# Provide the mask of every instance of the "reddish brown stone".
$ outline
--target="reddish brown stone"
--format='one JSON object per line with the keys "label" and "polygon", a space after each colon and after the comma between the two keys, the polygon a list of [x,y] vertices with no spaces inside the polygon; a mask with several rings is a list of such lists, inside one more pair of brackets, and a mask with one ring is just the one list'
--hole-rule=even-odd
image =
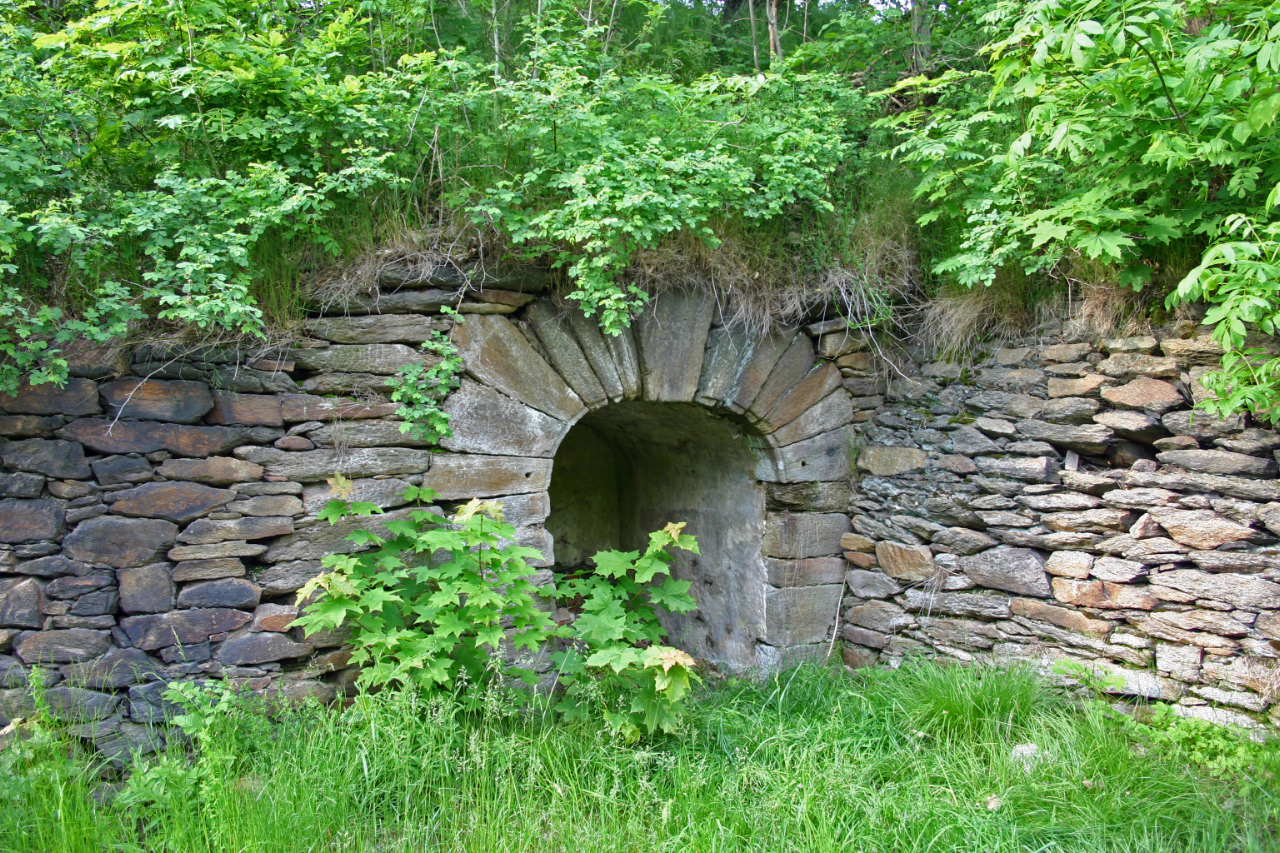
{"label": "reddish brown stone", "polygon": [[1083,634],[1104,637],[1110,632],[1111,624],[1103,620],[1090,619],[1083,613],[1052,605],[1034,599],[1018,598],[1011,602],[1012,614],[1030,619],[1046,622]]}
{"label": "reddish brown stone", "polygon": [[15,396],[0,397],[0,408],[9,413],[36,415],[60,415],[76,417],[100,413],[97,384],[89,379],[69,378],[62,388],[51,382],[32,386],[25,380]]}
{"label": "reddish brown stone", "polygon": [[349,398],[335,398],[296,394],[285,394],[280,397],[282,418],[285,422],[326,421],[337,419],[356,419],[385,417],[396,414],[401,405],[397,403],[366,404]]}
{"label": "reddish brown stone", "polygon": [[847,561],[861,568],[870,568],[878,565],[876,557],[871,554],[859,552],[847,551],[843,554]]}
{"label": "reddish brown stone", "polygon": [[761,430],[766,432],[775,430],[786,424],[790,423],[823,400],[833,391],[840,386],[841,378],[839,369],[829,362],[825,362],[808,372],[808,374],[778,400],[761,419],[760,426]]}
{"label": "reddish brown stone", "polygon": [[273,443],[274,448],[291,451],[308,451],[314,449],[315,446],[313,442],[301,435],[295,435],[282,437]]}
{"label": "reddish brown stone", "polygon": [[229,457],[212,457],[205,459],[171,459],[164,462],[157,471],[160,475],[172,480],[193,481],[216,486],[225,486],[237,483],[254,481],[261,478],[264,471],[263,467],[257,464]]}
{"label": "reddish brown stone", "polygon": [[249,431],[242,427],[208,426],[196,426],[160,423],[90,419],[80,419],[72,422],[56,433],[60,438],[77,441],[91,449],[103,453],[148,453],[164,449],[181,456],[202,457],[224,453],[250,441]]}
{"label": "reddish brown stone", "polygon": [[182,423],[194,423],[206,414],[214,404],[208,388],[204,383],[181,380],[154,380],[124,379],[102,385],[101,393],[111,416]]}
{"label": "reddish brown stone", "polygon": [[180,523],[192,521],[229,502],[236,497],[236,493],[229,490],[212,488],[195,483],[178,481],[150,483],[112,495],[115,502],[111,504],[110,511],[118,515],[133,517],[163,518]]}
{"label": "reddish brown stone", "polygon": [[290,605],[272,604],[260,604],[255,611],[249,628],[249,632],[284,632],[288,630],[298,615],[297,607]]}
{"label": "reddish brown stone", "polygon": [[1099,581],[1089,581],[1077,580],[1061,577],[1053,577],[1052,584],[1054,597],[1058,600],[1072,605],[1105,609],[1132,609],[1151,610],[1160,602],[1143,587]]}
{"label": "reddish brown stone", "polygon": [[213,394],[214,407],[206,419],[210,424],[232,424],[282,426],[283,422],[280,399],[273,395],[263,395],[241,394],[216,390]]}
{"label": "reddish brown stone", "polygon": [[1185,400],[1173,385],[1162,380],[1142,377],[1116,388],[1109,388],[1102,391],[1101,397],[1119,408],[1152,412],[1162,414],[1185,404]]}

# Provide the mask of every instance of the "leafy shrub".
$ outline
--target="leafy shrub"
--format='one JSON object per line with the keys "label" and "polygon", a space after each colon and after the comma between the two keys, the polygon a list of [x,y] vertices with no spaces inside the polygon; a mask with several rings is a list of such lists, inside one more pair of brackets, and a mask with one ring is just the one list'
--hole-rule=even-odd
{"label": "leafy shrub", "polygon": [[[391,401],[402,403],[396,414],[405,421],[400,427],[401,433],[412,433],[418,438],[435,445],[441,438],[453,436],[449,427],[450,417],[441,407],[449,393],[459,387],[463,361],[457,348],[443,331],[434,331],[428,339],[421,344],[421,349],[428,354],[428,361],[404,366],[391,379]],[[447,316],[454,315],[454,321],[460,323],[464,319],[446,306],[442,310]]]}

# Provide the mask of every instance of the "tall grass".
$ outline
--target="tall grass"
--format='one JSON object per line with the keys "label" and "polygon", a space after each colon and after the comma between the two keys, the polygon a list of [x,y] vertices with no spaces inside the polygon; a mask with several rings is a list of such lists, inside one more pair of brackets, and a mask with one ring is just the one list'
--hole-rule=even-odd
{"label": "tall grass", "polygon": [[[467,717],[446,701],[393,693],[361,698],[341,714],[313,706],[287,712],[273,722],[239,708],[213,717],[191,760],[181,748],[136,767],[127,794],[98,807],[91,794],[101,781],[82,758],[67,758],[66,747],[28,747],[29,757],[0,762],[0,850],[9,851],[569,851],[875,851],[1103,851],[1192,853],[1277,850],[1274,791],[1249,783],[1205,778],[1171,755],[1148,751],[1102,709],[1071,706],[1027,671],[942,668],[930,665],[856,675],[807,667],[761,683],[735,682],[708,692],[692,707],[685,735],[636,747],[618,745],[592,726],[515,713],[496,696],[488,712]],[[1021,760],[1012,748],[1035,743],[1034,758]]]}

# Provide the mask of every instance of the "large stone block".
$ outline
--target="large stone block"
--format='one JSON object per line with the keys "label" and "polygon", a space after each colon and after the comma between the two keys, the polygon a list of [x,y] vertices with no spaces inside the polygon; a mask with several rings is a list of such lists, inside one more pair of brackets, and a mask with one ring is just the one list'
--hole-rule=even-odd
{"label": "large stone block", "polygon": [[552,458],[569,428],[568,424],[477,383],[465,380],[460,388],[448,397],[442,409],[450,416],[452,436],[441,439],[441,448],[456,452]]}
{"label": "large stone block", "polygon": [[683,402],[692,400],[697,390],[702,368],[703,356],[716,306],[715,295],[705,288],[686,290],[667,290],[652,298],[635,323],[635,337],[640,358],[644,398],[656,402]]}
{"label": "large stone block", "polygon": [[851,467],[850,460],[853,450],[853,434],[848,426],[827,433],[761,454],[756,473],[757,478],[766,482],[793,482],[836,481],[847,480]]}
{"label": "large stone block", "polygon": [[869,445],[861,449],[856,465],[873,476],[888,477],[923,469],[928,455],[918,448],[894,447],[875,445]]}
{"label": "large stone block", "polygon": [[245,609],[257,607],[261,597],[261,589],[255,584],[242,578],[227,578],[190,584],[184,587],[178,597],[178,607],[203,608],[228,608]]}
{"label": "large stone block", "polygon": [[231,638],[222,643],[215,654],[216,659],[224,664],[238,666],[249,666],[282,660],[303,657],[310,654],[314,648],[309,644],[295,642],[282,633],[250,633],[240,636]]}
{"label": "large stone block", "polygon": [[0,628],[21,628],[38,629],[43,626],[44,591],[40,584],[32,578],[14,578],[0,580]]}
{"label": "large stone block", "polygon": [[435,490],[441,498],[446,500],[482,496],[495,496],[541,492],[545,492],[549,486],[552,469],[552,459],[451,454],[441,454],[435,458],[430,471],[424,475],[423,486]]}
{"label": "large stone block", "polygon": [[[261,557],[264,562],[275,563],[297,561],[317,561],[326,555],[351,553],[361,550],[365,547],[346,538],[357,529],[364,529],[384,538],[387,534],[384,524],[389,521],[409,518],[409,514],[418,508],[409,507],[369,517],[345,518],[332,525],[324,522],[318,523],[292,534],[275,540]],[[277,594],[281,591],[288,591],[273,585],[271,579],[264,579],[260,572],[255,578],[260,585],[267,589],[268,594]],[[303,582],[319,573],[318,563],[310,564],[302,568],[309,573],[303,578]],[[436,513],[438,508],[427,508]]]}
{"label": "large stone block", "polygon": [[352,478],[386,475],[415,474],[426,472],[431,465],[432,454],[427,451],[396,448],[358,448],[342,452],[335,450],[320,450],[301,452],[290,452],[269,448],[255,448],[241,450],[237,455],[264,466],[268,474],[298,482],[314,482],[326,480],[338,472]]}
{"label": "large stone block", "polygon": [[84,457],[83,449],[75,443],[63,440],[29,439],[6,444],[0,454],[6,465],[22,470],[44,474],[51,477],[67,479],[88,479],[91,475],[90,467]]}
{"label": "large stone block", "polygon": [[303,394],[285,394],[280,397],[282,419],[287,422],[326,421],[341,419],[349,420],[369,418],[381,418],[395,415],[402,406],[398,403],[367,403],[345,397],[328,397]]}
{"label": "large stone block", "polygon": [[112,649],[100,658],[64,667],[62,672],[69,686],[100,690],[115,690],[150,680],[158,674],[155,664],[146,653],[138,649]]}
{"label": "large stone block", "polygon": [[1015,424],[1020,435],[1029,439],[1046,442],[1087,455],[1097,455],[1105,452],[1114,435],[1108,427],[1097,424],[1057,424],[1031,419],[1022,419]]}
{"label": "large stone block", "polygon": [[250,614],[234,609],[196,609],[175,611],[159,615],[133,616],[122,619],[120,625],[134,646],[145,651],[152,651],[176,645],[193,645],[205,642],[213,635],[232,631],[242,627],[251,620]]}
{"label": "large stone block", "polygon": [[[850,423],[853,417],[853,405],[848,393],[838,386],[837,389],[770,434],[769,441],[775,446],[787,446],[832,431]],[[772,428],[770,424],[763,422],[757,426],[762,430]]]}
{"label": "large stone block", "polygon": [[242,394],[226,391],[213,391],[214,408],[208,417],[208,422],[216,424],[235,424],[273,426],[278,427],[283,425],[282,411],[279,397],[272,395],[260,395]]}
{"label": "large stone block", "polygon": [[1120,387],[1102,389],[1101,397],[1120,409],[1143,411],[1161,415],[1186,404],[1186,400],[1171,383],[1146,377],[1135,379]]}
{"label": "large stone block", "polygon": [[127,418],[145,420],[156,420],[177,423],[195,423],[214,407],[208,386],[203,383],[181,380],[172,381],[130,378],[108,383],[100,387],[101,395],[107,406],[107,414],[112,418]]}
{"label": "large stone block", "polygon": [[446,328],[443,322],[417,314],[377,314],[363,316],[325,317],[307,321],[304,326],[311,335],[340,344],[368,344],[387,343],[418,344],[430,339],[432,332]]}
{"label": "large stone block", "polygon": [[1151,610],[1160,603],[1142,586],[1119,584],[1096,580],[1080,580],[1062,577],[1054,577],[1051,583],[1054,597],[1064,603],[1078,606],[1102,609],[1122,609]]}
{"label": "large stone block", "polygon": [[61,415],[69,418],[97,414],[101,411],[99,404],[97,384],[89,379],[77,378],[68,378],[61,387],[53,383],[32,385],[24,379],[15,396],[0,396],[0,410],[15,414],[42,415]]}
{"label": "large stone block", "polygon": [[177,525],[167,521],[155,519],[131,519],[101,516],[83,522],[63,540],[63,554],[70,559],[92,564],[104,564],[117,568],[125,568],[158,562],[173,544],[178,530]]}
{"label": "large stone block", "polygon": [[840,536],[849,530],[849,516],[839,513],[796,513],[784,512],[766,514],[763,539],[763,554],[769,557],[797,559],[836,555],[841,552]]}
{"label": "large stone block", "polygon": [[223,453],[253,440],[253,433],[247,427],[198,426],[140,421],[117,421],[86,418],[74,421],[56,433],[60,438],[78,442],[93,450],[107,454],[144,453],[165,450],[180,456],[203,457]]}
{"label": "large stone block", "polygon": [[37,474],[18,473],[0,474],[0,497],[17,498],[38,498],[43,490],[45,482],[45,477]]}
{"label": "large stone block", "polygon": [[15,644],[15,654],[26,663],[43,665],[77,663],[99,657],[107,651],[109,632],[83,629],[67,629],[43,631],[28,635]]}
{"label": "large stone block", "polygon": [[542,299],[531,304],[524,314],[555,369],[587,406],[594,408],[604,403],[607,398],[605,391],[571,329],[568,318],[559,311],[549,299]]}
{"label": "large stone block", "polygon": [[64,509],[61,502],[47,499],[36,500],[0,499],[0,542],[15,544],[56,539],[62,536],[64,528]]}
{"label": "large stone block", "polygon": [[187,526],[177,538],[180,543],[194,545],[210,545],[222,542],[239,540],[248,541],[286,535],[294,532],[293,518],[289,517],[243,517],[235,520],[219,520],[201,519]]}
{"label": "large stone block", "polygon": [[935,570],[933,555],[927,546],[906,545],[890,541],[879,541],[875,546],[877,562],[885,575],[898,580],[910,582],[920,582],[932,576]]}
{"label": "large stone block", "polygon": [[1151,576],[1150,583],[1153,588],[1164,587],[1193,595],[1197,598],[1203,598],[1245,608],[1280,608],[1280,584],[1254,577],[1234,574],[1213,574],[1197,570],[1185,569],[1161,572]]}
{"label": "large stone block", "polygon": [[110,507],[111,513],[131,517],[161,518],[180,523],[192,521],[226,504],[236,497],[236,493],[230,490],[213,488],[196,483],[179,481],[147,483],[139,487],[112,494],[113,502]]}
{"label": "large stone block", "polygon": [[724,406],[732,397],[740,366],[753,349],[757,337],[751,330],[740,324],[731,324],[714,328],[709,332],[706,350],[702,359],[702,372],[694,400],[707,406]]}
{"label": "large stone block", "polygon": [[378,375],[393,375],[403,367],[428,361],[428,357],[417,349],[401,344],[367,344],[363,345],[341,345],[311,348],[295,348],[289,352],[298,369],[315,371],[368,373]]}
{"label": "large stone block", "polygon": [[959,563],[962,571],[976,583],[982,586],[1028,596],[1047,598],[1052,594],[1045,569],[1045,560],[1038,552],[1031,549],[1001,546],[976,555],[960,557]]}
{"label": "large stone block", "polygon": [[1037,621],[1046,622],[1077,633],[1097,637],[1105,637],[1110,633],[1111,624],[1104,620],[1092,619],[1080,612],[1056,606],[1035,599],[1019,598],[1012,601],[1011,611],[1014,615]]}
{"label": "large stone block", "polygon": [[264,473],[262,466],[249,462],[229,457],[212,457],[205,459],[167,459],[156,472],[170,480],[192,481],[214,486],[228,486],[236,483],[249,482],[260,479]]}
{"label": "large stone block", "polygon": [[821,642],[829,639],[838,615],[843,589],[840,584],[779,589],[765,588],[765,632],[764,641],[772,645],[781,646]]}
{"label": "large stone block", "polygon": [[840,583],[844,578],[846,564],[840,557],[821,557],[795,560],[765,559],[767,584],[780,588]]}
{"label": "large stone block", "polygon": [[918,589],[908,589],[903,600],[905,609],[912,612],[923,612],[929,614],[943,614],[964,617],[974,617],[997,620],[1011,618],[1011,606],[1010,599],[1004,596],[978,593],[932,593]]}
{"label": "large stone block", "polygon": [[845,618],[848,623],[870,630],[886,634],[892,634],[911,626],[915,620],[898,605],[882,601],[869,601],[851,608],[845,614]]}
{"label": "large stone block", "polygon": [[975,461],[981,474],[991,475],[1029,482],[1040,483],[1058,483],[1060,466],[1056,460],[1049,457],[1015,458],[1002,458],[980,457]]}
{"label": "large stone block", "polygon": [[435,443],[432,437],[423,437],[416,431],[403,421],[375,420],[362,420],[353,422],[337,422],[308,433],[308,438],[321,448],[342,447],[425,447]]}
{"label": "large stone block", "polygon": [[1164,507],[1150,507],[1149,512],[1152,519],[1167,531],[1174,541],[1202,550],[1210,550],[1228,543],[1251,538],[1255,534],[1252,529],[1217,514],[1209,510],[1183,510]]}
{"label": "large stone block", "polygon": [[[778,359],[761,389],[748,406],[747,413],[752,420],[758,422],[762,420],[814,370],[816,358],[812,341],[807,335],[796,335]],[[820,383],[823,378],[820,374],[816,379]]]}
{"label": "large stone block", "polygon": [[1156,457],[1161,463],[1178,466],[1192,471],[1221,476],[1237,476],[1264,479],[1274,479],[1277,475],[1277,465],[1273,460],[1221,450],[1175,450],[1159,453]]}
{"label": "large stone block", "polygon": [[550,365],[538,354],[520,331],[504,316],[482,315],[470,318],[455,329],[455,343],[463,357],[467,372],[482,383],[560,420],[571,421],[583,412],[584,407],[581,400]]}

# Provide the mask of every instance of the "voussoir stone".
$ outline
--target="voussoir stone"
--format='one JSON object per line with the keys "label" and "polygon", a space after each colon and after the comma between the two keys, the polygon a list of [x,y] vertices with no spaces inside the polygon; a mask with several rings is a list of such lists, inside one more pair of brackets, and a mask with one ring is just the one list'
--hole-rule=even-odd
{"label": "voussoir stone", "polygon": [[127,613],[162,613],[173,609],[174,603],[175,586],[167,563],[158,563],[147,566],[119,569],[116,574],[119,586],[119,598],[120,608]]}
{"label": "voussoir stone", "polygon": [[588,407],[594,408],[605,402],[607,398],[604,388],[574,335],[568,318],[548,298],[534,301],[526,310],[525,318],[541,343],[543,350],[556,370]]}
{"label": "voussoir stone", "polygon": [[363,345],[341,345],[313,348],[297,348],[291,351],[291,355],[298,369],[329,372],[351,372],[389,375],[397,373],[401,368],[427,361],[427,357],[417,349],[401,344],[367,344]]}
{"label": "voussoir stone", "polygon": [[113,493],[110,511],[115,514],[131,517],[161,518],[180,523],[192,521],[230,502],[236,495],[234,491],[213,488],[196,483],[179,481],[148,483],[129,490]]}
{"label": "voussoir stone", "polygon": [[1043,441],[1088,455],[1097,455],[1105,452],[1112,439],[1112,431],[1105,426],[1094,424],[1055,424],[1037,420],[1023,419],[1015,423],[1020,436],[1034,440]]}
{"label": "voussoir stone", "polygon": [[40,473],[52,477],[66,479],[88,479],[91,475],[91,469],[84,457],[83,447],[71,441],[33,438],[6,444],[0,452],[0,456],[6,465],[20,470]]}
{"label": "voussoir stone", "polygon": [[106,564],[118,569],[154,563],[162,559],[164,554],[174,543],[179,528],[171,522],[158,519],[131,519],[108,516],[100,516],[80,523],[63,541],[63,554],[70,559],[92,564]]}
{"label": "voussoir stone", "polygon": [[31,634],[15,644],[15,654],[26,663],[44,665],[77,663],[99,657],[107,651],[109,632],[84,629],[67,629],[42,631]]}
{"label": "voussoir stone", "polygon": [[168,459],[157,469],[157,473],[170,480],[192,481],[213,486],[228,486],[233,484],[258,480],[262,477],[264,470],[260,465],[230,457],[212,457],[204,459]]}
{"label": "voussoir stone", "polygon": [[249,666],[282,660],[303,657],[310,654],[314,648],[309,644],[295,642],[282,633],[250,633],[228,639],[220,645],[214,656],[224,664],[239,666]]}
{"label": "voussoir stone", "polygon": [[260,539],[286,535],[294,532],[293,518],[289,517],[244,517],[232,520],[218,520],[202,519],[192,523],[178,536],[178,541],[184,544],[195,545],[209,545],[227,541]]}
{"label": "voussoir stone", "polygon": [[1155,522],[1165,529],[1173,540],[1200,550],[1211,550],[1227,543],[1247,539],[1253,535],[1252,529],[1217,514],[1209,510],[1183,510],[1164,507],[1152,507],[1148,511]]}
{"label": "voussoir stone", "polygon": [[1173,450],[1157,454],[1157,458],[1160,462],[1181,467],[1196,472],[1226,476],[1239,476],[1262,479],[1274,479],[1277,475],[1277,465],[1273,460],[1220,450]]}
{"label": "voussoir stone", "polygon": [[925,546],[906,545],[886,540],[876,543],[876,556],[882,572],[893,579],[911,582],[917,582],[925,580],[932,576],[935,570],[934,558],[930,549]]}
{"label": "voussoir stone", "polygon": [[493,315],[474,316],[455,329],[455,343],[464,359],[466,370],[483,384],[509,395],[534,408],[560,420],[571,421],[584,410],[582,401],[551,366],[536,351],[515,325],[505,317]]}
{"label": "voussoir stone", "polygon": [[442,409],[450,416],[450,425],[453,435],[442,439],[439,445],[448,451],[531,457],[552,457],[569,428],[568,424],[476,382],[464,380],[460,388],[446,399]]}
{"label": "voussoir stone", "polygon": [[[770,434],[771,442],[778,446],[788,446],[832,431],[851,422],[853,418],[853,407],[851,398],[845,390],[838,388],[816,404],[806,409],[795,418],[779,426]],[[773,429],[774,424],[770,421],[759,424],[762,431]],[[793,395],[801,391],[798,387],[779,404],[789,404]]]}
{"label": "voussoir stone", "polygon": [[105,384],[100,389],[109,416],[146,420],[157,420],[175,423],[195,423],[213,408],[213,399],[206,383],[182,380],[123,379]]}
{"label": "voussoir stone", "polygon": [[257,585],[242,578],[227,578],[191,584],[183,588],[177,598],[178,607],[205,608],[229,608],[244,609],[256,607],[260,601],[261,591]]}
{"label": "voussoir stone", "polygon": [[1046,561],[1038,552],[1031,549],[1002,546],[974,555],[961,557],[959,562],[961,570],[976,583],[982,586],[1028,596],[1050,597],[1051,591],[1044,567]]}
{"label": "voussoir stone", "polygon": [[5,499],[0,501],[0,542],[14,544],[58,539],[62,534],[64,529],[64,507],[59,501],[46,499],[36,500]]}
{"label": "voussoir stone", "polygon": [[917,448],[911,448],[870,445],[863,448],[859,454],[857,464],[859,468],[877,477],[890,477],[916,470],[922,469],[927,461],[927,453]]}

